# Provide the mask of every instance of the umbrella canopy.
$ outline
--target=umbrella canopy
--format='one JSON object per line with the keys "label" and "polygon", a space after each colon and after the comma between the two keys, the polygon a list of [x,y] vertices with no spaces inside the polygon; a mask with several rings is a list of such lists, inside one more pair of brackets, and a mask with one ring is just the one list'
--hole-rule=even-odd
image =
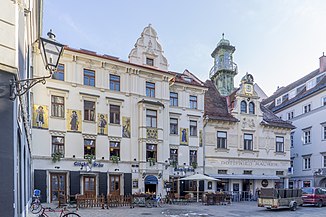
{"label": "umbrella canopy", "polygon": [[180,180],[195,180],[197,181],[197,202],[199,202],[199,183],[198,183],[200,180],[211,181],[219,181],[221,180],[217,179],[201,174],[196,174],[194,175],[190,175],[190,176],[179,179]]}
{"label": "umbrella canopy", "polygon": [[194,174],[196,175],[192,175],[182,178],[179,179],[182,180],[200,180],[215,181],[220,181],[220,179],[213,178],[206,175],[200,174]]}

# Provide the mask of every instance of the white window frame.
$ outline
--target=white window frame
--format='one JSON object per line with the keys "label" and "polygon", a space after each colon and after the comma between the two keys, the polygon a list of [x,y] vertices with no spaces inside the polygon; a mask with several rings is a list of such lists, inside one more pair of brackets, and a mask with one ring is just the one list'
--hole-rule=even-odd
{"label": "white window frame", "polygon": [[311,144],[311,128],[307,128],[309,129],[304,129],[303,132],[303,136],[302,140],[303,138],[303,142],[304,146],[306,144]]}
{"label": "white window frame", "polygon": [[284,153],[284,137],[278,136],[276,136],[276,142],[275,151],[279,153]]}
{"label": "white window frame", "polygon": [[[244,150],[252,151],[253,149],[253,134],[249,134],[245,133],[244,136],[244,141],[243,139],[244,143]],[[249,138],[250,137],[252,138]]]}
{"label": "white window frame", "polygon": [[303,105],[303,114],[310,112],[312,109],[312,103],[308,103],[308,104]]}
{"label": "white window frame", "polygon": [[303,157],[303,170],[310,170],[311,168],[311,156],[307,156]]}
{"label": "white window frame", "polygon": [[217,131],[217,148],[220,149],[227,149],[227,132],[225,131]]}
{"label": "white window frame", "polygon": [[294,118],[294,111],[292,110],[293,111],[289,111],[287,114],[287,120],[290,120]]}

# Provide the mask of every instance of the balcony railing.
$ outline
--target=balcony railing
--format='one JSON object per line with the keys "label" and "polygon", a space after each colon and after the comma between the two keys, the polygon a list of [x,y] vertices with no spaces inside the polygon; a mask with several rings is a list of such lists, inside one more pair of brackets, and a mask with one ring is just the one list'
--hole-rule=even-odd
{"label": "balcony railing", "polygon": [[158,129],[156,128],[147,128],[146,131],[146,138],[149,139],[158,139]]}
{"label": "balcony railing", "polygon": [[218,71],[222,70],[235,71],[233,72],[237,73],[237,64],[233,62],[231,62],[227,64],[223,63],[219,63],[218,65],[215,65],[211,68],[210,72],[210,76],[208,77],[212,78],[215,74]]}

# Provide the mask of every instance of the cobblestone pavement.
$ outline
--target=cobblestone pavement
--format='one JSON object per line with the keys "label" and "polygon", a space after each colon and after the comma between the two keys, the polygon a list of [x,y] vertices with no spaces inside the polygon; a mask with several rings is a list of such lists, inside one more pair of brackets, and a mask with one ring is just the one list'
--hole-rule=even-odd
{"label": "cobblestone pavement", "polygon": [[[128,207],[116,207],[108,209],[92,208],[88,208],[77,210],[81,217],[106,217],[110,216],[115,217],[158,216],[169,217],[208,217],[212,216],[221,217],[269,217],[301,217],[322,216],[326,216],[326,207],[319,208],[310,206],[298,207],[298,211],[291,211],[287,209],[270,210],[258,207],[256,202],[241,202],[227,205],[211,206],[205,206],[200,203],[196,203],[185,205],[166,205],[161,208],[154,208],[136,207],[132,209]],[[37,217],[37,215],[31,215],[28,217]]]}

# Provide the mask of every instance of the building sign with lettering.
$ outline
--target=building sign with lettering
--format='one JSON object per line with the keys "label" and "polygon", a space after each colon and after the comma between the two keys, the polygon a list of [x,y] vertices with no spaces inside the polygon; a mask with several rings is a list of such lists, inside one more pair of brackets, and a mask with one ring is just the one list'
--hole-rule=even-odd
{"label": "building sign with lettering", "polygon": [[245,167],[259,167],[272,168],[276,168],[284,165],[280,165],[280,162],[264,160],[238,159],[219,159],[210,163],[214,164],[218,164],[218,166]]}
{"label": "building sign with lettering", "polygon": [[[84,162],[76,161],[75,163],[74,161],[74,166],[85,167],[83,166],[87,166],[90,164],[88,162]],[[105,165],[103,164],[98,162],[94,162],[92,165],[92,167],[102,167]]]}

